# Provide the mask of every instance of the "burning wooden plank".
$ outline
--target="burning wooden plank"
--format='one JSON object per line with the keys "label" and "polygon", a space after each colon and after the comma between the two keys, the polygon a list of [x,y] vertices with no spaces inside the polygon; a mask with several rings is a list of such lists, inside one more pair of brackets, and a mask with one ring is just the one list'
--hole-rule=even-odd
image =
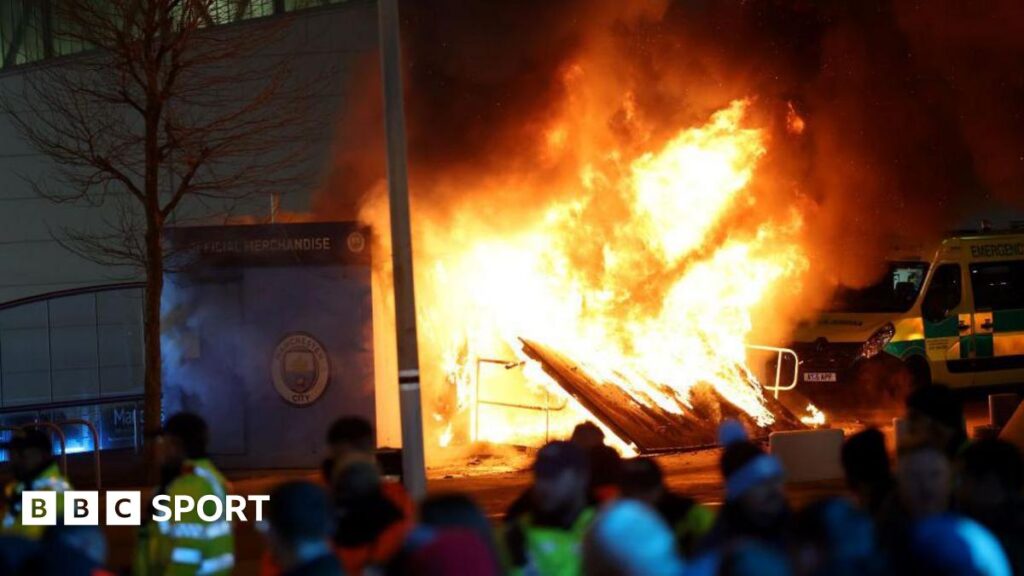
{"label": "burning wooden plank", "polygon": [[[523,350],[531,358],[540,363],[546,373],[568,393],[624,441],[632,443],[641,454],[681,450],[715,443],[718,423],[725,417],[737,418],[753,430],[770,431],[765,428],[759,428],[752,418],[730,402],[711,386],[703,386],[695,389],[691,397],[692,409],[678,402],[678,413],[652,402],[645,403],[639,400],[621,383],[599,380],[590,374],[579,364],[556,350],[534,341],[522,339]],[[766,398],[768,406],[777,419],[770,430],[788,430],[807,428],[790,411],[773,399]]]}

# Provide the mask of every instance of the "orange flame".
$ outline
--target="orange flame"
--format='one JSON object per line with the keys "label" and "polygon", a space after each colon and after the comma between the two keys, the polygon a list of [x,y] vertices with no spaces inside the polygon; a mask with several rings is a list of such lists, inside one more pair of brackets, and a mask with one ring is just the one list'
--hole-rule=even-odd
{"label": "orange flame", "polygon": [[[425,211],[417,216],[417,296],[420,313],[421,358],[434,445],[442,447],[473,440],[500,443],[534,444],[568,434],[573,425],[591,416],[519,350],[518,337],[536,339],[579,361],[602,380],[622,386],[639,401],[678,414],[691,406],[690,390],[699,383],[709,384],[764,426],[775,421],[752,372],[746,366],[746,346],[756,310],[769,305],[806,271],[809,262],[797,239],[804,222],[799,210],[762,222],[748,232],[732,234],[729,213],[758,201],[750,186],[768,144],[766,132],[747,123],[751,101],[739,100],[710,116],[703,125],[680,130],[657,149],[630,154],[618,149],[594,150],[580,160],[573,194],[547,195],[524,189],[522,198],[547,200],[531,216],[504,223],[498,213],[482,214],[467,206],[454,206],[444,219]],[[557,155],[574,146],[573,125],[560,120],[542,132],[542,156]],[[500,181],[494,196],[507,197],[521,182]],[[606,430],[615,446],[627,453],[632,447]],[[508,360],[516,367],[506,367],[479,359]]]}

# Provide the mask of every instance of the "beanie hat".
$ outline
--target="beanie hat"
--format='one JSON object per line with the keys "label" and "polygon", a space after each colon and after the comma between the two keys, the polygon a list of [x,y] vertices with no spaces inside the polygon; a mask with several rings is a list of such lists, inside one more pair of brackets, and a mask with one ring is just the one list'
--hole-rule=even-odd
{"label": "beanie hat", "polygon": [[554,441],[548,443],[538,451],[533,468],[535,475],[542,478],[553,478],[565,471],[572,471],[584,473],[588,472],[589,466],[587,455],[585,451],[573,443],[565,441]]}
{"label": "beanie hat", "polygon": [[1012,572],[1006,555],[999,542],[993,534],[976,522],[967,518],[951,514],[944,514],[923,519],[914,526],[911,533],[911,551],[920,566],[937,575],[978,576],[1009,576]]}
{"label": "beanie hat", "polygon": [[660,515],[642,502],[629,499],[620,499],[609,504],[596,518],[586,538],[586,551],[600,556],[618,574],[641,576],[676,575],[683,572],[683,562],[677,550],[675,536]]}
{"label": "beanie hat", "polygon": [[764,481],[781,478],[784,472],[781,462],[773,456],[766,454],[756,445],[749,441],[741,425],[736,420],[726,419],[719,427],[719,437],[725,447],[720,462],[721,471],[726,483],[726,500],[732,500],[738,498],[751,488]]}

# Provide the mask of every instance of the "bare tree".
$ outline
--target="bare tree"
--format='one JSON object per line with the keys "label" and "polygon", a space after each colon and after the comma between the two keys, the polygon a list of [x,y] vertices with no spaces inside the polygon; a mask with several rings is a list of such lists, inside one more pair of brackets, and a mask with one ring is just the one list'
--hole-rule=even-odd
{"label": "bare tree", "polygon": [[304,180],[304,132],[312,120],[303,112],[302,99],[311,97],[311,88],[290,77],[287,56],[266,53],[288,24],[282,19],[266,19],[220,27],[214,24],[238,20],[253,4],[247,0],[51,0],[53,39],[62,46],[78,47],[78,54],[45,63],[23,73],[20,86],[5,93],[0,103],[24,138],[53,162],[53,171],[30,180],[37,193],[52,201],[104,206],[102,228],[59,230],[62,244],[86,258],[107,265],[131,265],[144,271],[145,429],[152,434],[161,426],[161,300],[169,253],[164,228],[180,218],[183,204],[200,205],[204,211],[230,212],[241,200],[286,191]]}

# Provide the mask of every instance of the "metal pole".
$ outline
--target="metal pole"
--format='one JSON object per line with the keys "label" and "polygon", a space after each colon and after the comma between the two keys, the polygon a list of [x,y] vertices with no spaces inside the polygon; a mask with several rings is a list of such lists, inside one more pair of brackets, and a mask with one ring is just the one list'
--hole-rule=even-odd
{"label": "metal pole", "polygon": [[403,478],[407,490],[414,499],[421,499],[426,493],[426,483],[420,393],[420,381],[414,292],[406,152],[406,142],[401,73],[401,50],[399,34],[398,0],[378,0],[380,46],[387,141],[387,159],[396,319],[402,441]]}

